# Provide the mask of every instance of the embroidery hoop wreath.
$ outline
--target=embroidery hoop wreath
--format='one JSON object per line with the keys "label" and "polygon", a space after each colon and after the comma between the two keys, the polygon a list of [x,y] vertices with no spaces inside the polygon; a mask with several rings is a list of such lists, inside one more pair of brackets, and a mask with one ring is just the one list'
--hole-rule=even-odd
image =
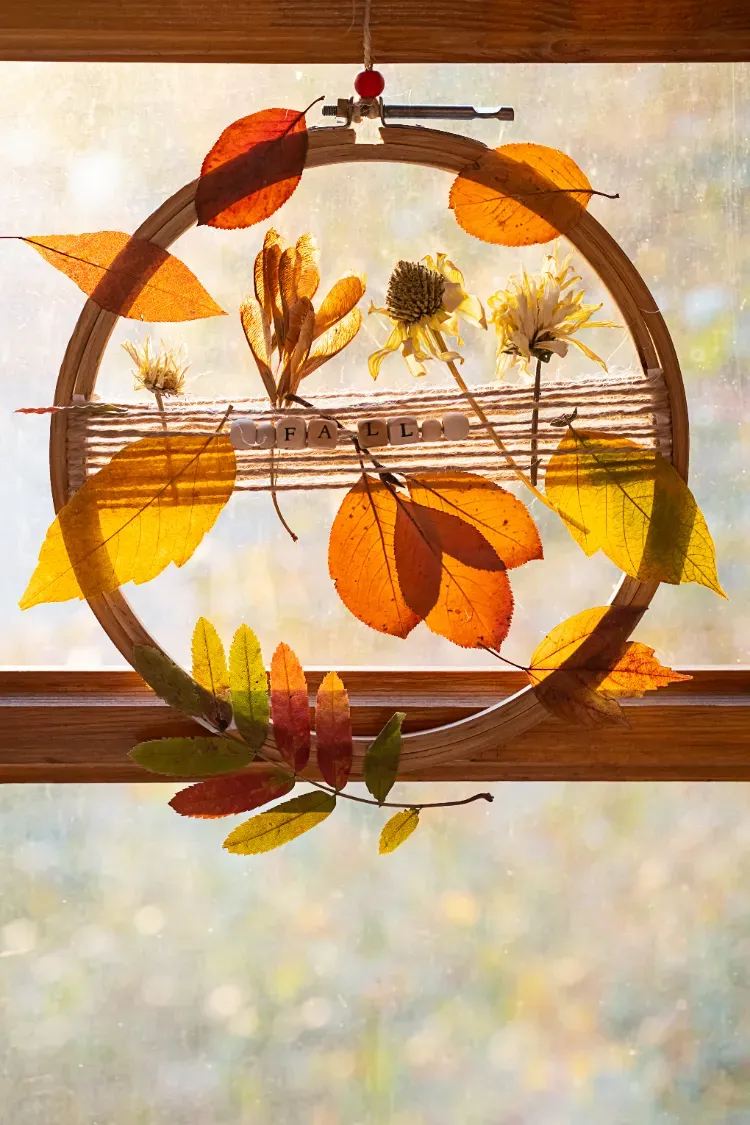
{"label": "embroidery hoop wreath", "polygon": [[[671,337],[648,287],[621,247],[585,209],[573,229],[564,236],[601,279],[627,325],[644,371],[661,367],[669,399],[672,427],[672,465],[684,480],[688,479],[689,427],[683,379]],[[488,150],[483,143],[460,135],[410,126],[381,127],[382,145],[356,144],[354,131],[343,128],[311,128],[305,169],[352,163],[383,162],[412,164],[458,174]],[[529,685],[501,702],[454,723],[403,735],[400,776],[449,761],[474,758],[529,730],[548,715]],[[56,387],[54,405],[69,405],[75,393],[88,399],[95,389],[99,367],[118,316],[87,300],[66,349]],[[111,640],[130,664],[136,644],[160,647],[142,624],[120,590],[88,599],[88,604]],[[165,250],[196,223],[196,179],[167,199],[134,233]],[[68,411],[52,415],[50,445],[51,491],[56,514],[68,501],[67,442]],[[608,605],[635,609],[631,631],[652,600],[660,583],[642,581],[623,574]],[[365,751],[375,732],[354,737],[353,772],[361,774]],[[271,728],[263,752],[267,758],[281,761]],[[611,627],[605,615],[598,628]],[[525,205],[535,211],[532,196]]]}

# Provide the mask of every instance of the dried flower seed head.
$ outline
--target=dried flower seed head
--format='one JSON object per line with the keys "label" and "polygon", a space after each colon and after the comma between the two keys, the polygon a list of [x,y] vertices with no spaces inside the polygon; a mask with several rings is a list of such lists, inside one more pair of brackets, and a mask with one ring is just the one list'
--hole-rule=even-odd
{"label": "dried flower seed head", "polygon": [[438,272],[422,264],[400,260],[395,267],[389,279],[386,300],[386,306],[388,313],[393,320],[408,325],[413,324],[425,317],[435,316],[441,310],[445,286],[445,278]]}
{"label": "dried flower seed head", "polygon": [[185,374],[189,365],[185,363],[183,349],[167,348],[162,341],[158,351],[153,349],[150,337],[146,335],[142,344],[127,341],[122,346],[135,365],[134,374],[136,389],[144,389],[155,395],[167,397],[184,394]]}

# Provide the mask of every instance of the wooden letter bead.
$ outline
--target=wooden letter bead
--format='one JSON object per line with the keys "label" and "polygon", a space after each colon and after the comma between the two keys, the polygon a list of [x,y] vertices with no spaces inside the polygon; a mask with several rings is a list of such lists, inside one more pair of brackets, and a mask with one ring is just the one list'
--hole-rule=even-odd
{"label": "wooden letter bead", "polygon": [[338,427],[336,423],[330,420],[322,418],[313,418],[308,423],[307,436],[308,446],[312,448],[336,448],[338,439]]}
{"label": "wooden letter bead", "polygon": [[391,445],[398,446],[415,443],[420,440],[419,425],[415,417],[410,416],[400,416],[388,420],[388,434]]}
{"label": "wooden letter bead", "polygon": [[252,419],[246,418],[239,418],[231,422],[229,435],[231,444],[235,450],[241,450],[254,447],[256,443],[256,424]]}
{"label": "wooden letter bead", "polygon": [[443,434],[442,422],[438,419],[431,418],[423,421],[421,427],[421,436],[423,442],[434,442],[442,440]]}
{"label": "wooden letter bead", "polygon": [[306,424],[304,419],[287,417],[282,419],[276,423],[276,444],[278,448],[295,449],[304,448],[306,443]]}
{"label": "wooden letter bead", "polygon": [[459,412],[448,412],[443,418],[443,430],[444,436],[447,441],[461,441],[468,437],[470,426],[469,418],[465,415]]}
{"label": "wooden letter bead", "polygon": [[387,424],[385,420],[372,418],[374,419],[363,419],[358,422],[358,436],[360,445],[365,448],[388,445],[388,435]]}
{"label": "wooden letter bead", "polygon": [[276,443],[276,428],[272,422],[260,422],[256,428],[256,443],[259,447],[267,449],[273,448]]}

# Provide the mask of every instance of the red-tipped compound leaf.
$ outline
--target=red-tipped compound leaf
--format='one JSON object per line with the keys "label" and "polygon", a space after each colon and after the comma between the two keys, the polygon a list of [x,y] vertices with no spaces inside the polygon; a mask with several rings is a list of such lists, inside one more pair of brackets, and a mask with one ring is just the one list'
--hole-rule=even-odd
{"label": "red-tipped compound leaf", "polygon": [[271,666],[271,717],[273,722],[276,744],[284,760],[297,772],[303,770],[308,761],[310,750],[310,723],[308,693],[304,672],[295,654],[287,644],[280,643],[274,653]]}
{"label": "red-tipped compound leaf", "polygon": [[150,242],[118,231],[101,231],[77,235],[57,235],[25,237],[21,240],[33,247],[48,262],[66,275],[101,307],[122,317],[151,322],[171,322],[192,320],[225,314],[185,264],[178,258]]}
{"label": "red-tipped compound leaf", "polygon": [[318,689],[315,714],[315,724],[318,766],[325,782],[338,791],[343,789],[348,780],[352,763],[352,728],[348,694],[338,674],[332,671],[325,676]]}
{"label": "red-tipped compound leaf", "polygon": [[305,117],[306,111],[272,108],[255,113],[236,121],[225,129],[204,160],[195,200],[199,224],[228,229],[242,228],[264,221],[286,202],[298,185],[307,156],[308,138]]}
{"label": "red-tipped compound leaf", "polygon": [[192,785],[176,794],[170,802],[171,807],[181,815],[202,818],[217,818],[250,811],[287,794],[294,787],[294,778],[272,765],[262,765],[242,773],[215,778]]}

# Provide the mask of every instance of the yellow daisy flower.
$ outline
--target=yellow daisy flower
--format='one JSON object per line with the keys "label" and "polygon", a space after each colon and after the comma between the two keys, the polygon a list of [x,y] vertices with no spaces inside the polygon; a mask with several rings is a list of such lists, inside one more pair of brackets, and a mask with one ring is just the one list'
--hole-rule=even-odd
{"label": "yellow daisy flower", "polygon": [[461,319],[486,330],[487,324],[482,303],[465,291],[463,273],[442,253],[435,258],[428,256],[418,263],[399,260],[389,279],[385,308],[370,307],[370,313],[376,312],[388,318],[393,328],[384,346],[370,356],[368,365],[371,376],[376,379],[385,356],[400,350],[412,374],[422,377],[426,372],[424,362],[430,359],[464,362],[458,351],[446,351],[442,338],[443,334],[454,337],[458,346],[463,344],[458,326]]}
{"label": "yellow daisy flower", "polygon": [[561,264],[558,260],[556,251],[547,256],[538,275],[528,275],[524,269],[521,280],[511,276],[507,289],[499,291],[489,298],[490,320],[495,326],[498,338],[497,353],[497,374],[501,377],[510,366],[518,365],[528,375],[531,357],[548,362],[552,354],[565,356],[571,343],[607,371],[607,364],[575,336],[583,328],[618,327],[614,322],[590,320],[603,305],[584,305],[584,290],[574,288],[581,278],[575,275],[568,256]]}

